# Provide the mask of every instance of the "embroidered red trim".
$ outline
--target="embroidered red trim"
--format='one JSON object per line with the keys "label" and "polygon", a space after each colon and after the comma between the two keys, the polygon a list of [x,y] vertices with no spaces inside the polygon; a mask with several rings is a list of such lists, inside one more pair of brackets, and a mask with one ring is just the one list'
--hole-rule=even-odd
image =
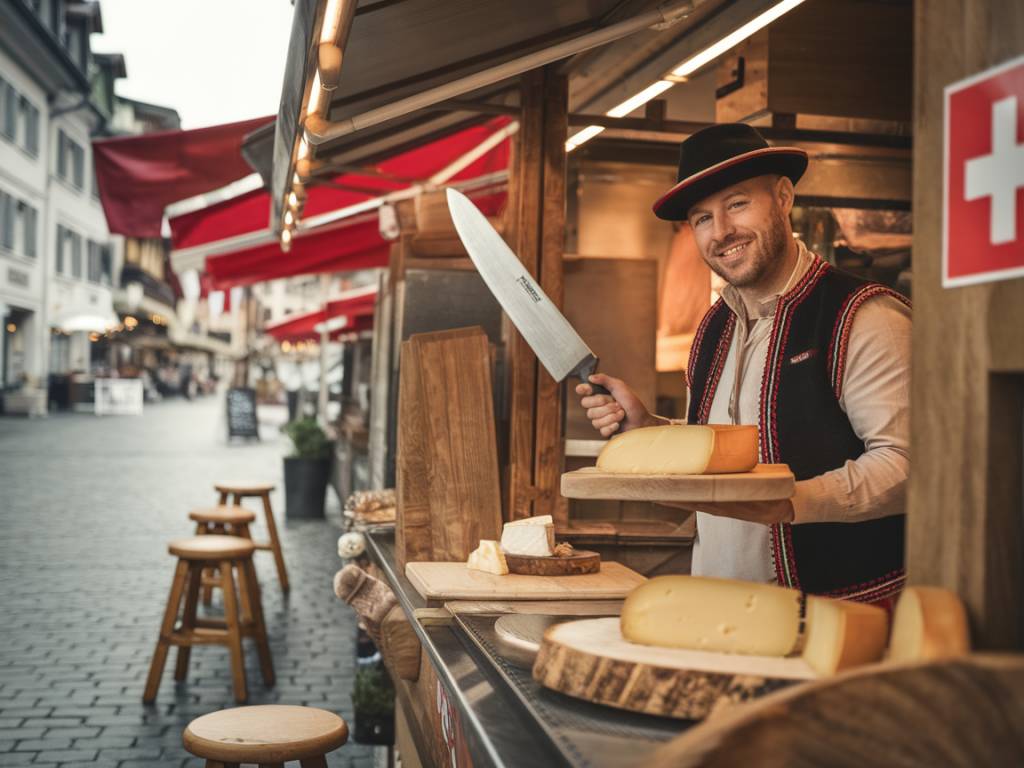
{"label": "embroidered red trim", "polygon": [[853,319],[860,306],[869,299],[879,295],[888,295],[911,307],[911,302],[899,293],[879,284],[868,284],[853,292],[847,299],[837,317],[829,347],[828,358],[830,362],[831,384],[837,400],[841,396],[850,334],[853,324]]}
{"label": "embroidered red trim", "polygon": [[731,343],[736,321],[736,316],[730,312],[715,350],[715,355],[712,360],[710,376],[704,390],[698,414],[699,423],[704,424],[708,423],[710,412]]}
{"label": "embroidered red trim", "polygon": [[685,372],[685,378],[688,388],[692,388],[693,380],[690,374],[691,368],[697,364],[708,326],[713,318],[724,304],[723,298],[719,297],[715,304],[706,312],[699,325],[695,334],[693,345],[692,345]]}
{"label": "embroidered red trim", "polygon": [[[774,462],[778,454],[778,439],[777,410],[778,386],[793,310],[809,295],[814,287],[829,270],[831,266],[816,256],[817,261],[798,282],[793,288],[779,299],[770,337],[762,382],[760,424],[762,462]],[[800,589],[800,585],[792,539],[792,524],[780,523],[773,526],[771,555],[777,578],[780,584]]]}

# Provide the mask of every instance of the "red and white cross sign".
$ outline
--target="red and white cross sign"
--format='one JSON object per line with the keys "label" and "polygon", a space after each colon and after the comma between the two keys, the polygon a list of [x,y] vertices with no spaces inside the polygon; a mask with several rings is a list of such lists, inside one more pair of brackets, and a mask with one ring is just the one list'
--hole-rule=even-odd
{"label": "red and white cross sign", "polygon": [[948,86],[945,91],[943,258],[943,286],[952,287],[1024,276],[1024,56]]}

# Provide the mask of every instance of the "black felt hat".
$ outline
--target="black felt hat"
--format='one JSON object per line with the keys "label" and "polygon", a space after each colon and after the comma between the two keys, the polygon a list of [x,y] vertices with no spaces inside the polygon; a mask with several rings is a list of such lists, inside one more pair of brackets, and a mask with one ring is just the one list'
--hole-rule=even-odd
{"label": "black felt hat", "polygon": [[681,144],[678,182],[654,204],[653,209],[658,218],[669,220],[684,220],[692,206],[699,201],[727,187],[747,179],[766,174],[787,175],[795,184],[807,169],[808,157],[804,150],[793,147],[770,147],[761,134],[753,127],[742,123],[730,123],[711,126],[693,134]]}

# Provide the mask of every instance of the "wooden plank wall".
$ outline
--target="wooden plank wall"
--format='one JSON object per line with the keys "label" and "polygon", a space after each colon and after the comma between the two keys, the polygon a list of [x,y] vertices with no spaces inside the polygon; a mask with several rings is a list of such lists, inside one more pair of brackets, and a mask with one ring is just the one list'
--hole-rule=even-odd
{"label": "wooden plank wall", "polygon": [[[562,261],[565,227],[565,143],[567,132],[568,82],[552,67],[527,72],[522,78],[522,111],[509,191],[509,241],[513,244],[520,259],[555,304],[561,306],[563,293]],[[537,514],[552,514],[563,527],[568,521],[568,506],[558,491],[564,451],[561,387],[550,378],[520,335],[510,327],[506,336],[509,383],[509,470],[505,511],[509,520]]]}
{"label": "wooden plank wall", "polygon": [[911,479],[908,500],[908,573],[910,583],[941,585],[958,591],[968,605],[976,647],[987,649],[1024,649],[1024,513],[1021,488],[1024,385],[1024,279],[950,289],[941,287],[943,160],[943,87],[1024,53],[1024,3],[1001,0],[915,0],[915,22],[913,332]]}

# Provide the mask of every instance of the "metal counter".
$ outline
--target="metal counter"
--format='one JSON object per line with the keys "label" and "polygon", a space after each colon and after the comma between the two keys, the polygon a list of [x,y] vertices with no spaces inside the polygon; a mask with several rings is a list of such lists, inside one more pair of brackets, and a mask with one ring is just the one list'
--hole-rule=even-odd
{"label": "metal counter", "polygon": [[579,768],[619,768],[641,765],[652,751],[690,726],[686,721],[640,715],[588,703],[544,689],[533,681],[530,671],[501,654],[494,639],[494,623],[501,613],[453,617],[443,623],[416,621],[415,612],[427,605],[403,574],[395,572],[393,531],[381,529],[367,533],[369,554],[383,572],[415,630],[446,691],[459,710],[474,765],[512,766],[573,766]]}

